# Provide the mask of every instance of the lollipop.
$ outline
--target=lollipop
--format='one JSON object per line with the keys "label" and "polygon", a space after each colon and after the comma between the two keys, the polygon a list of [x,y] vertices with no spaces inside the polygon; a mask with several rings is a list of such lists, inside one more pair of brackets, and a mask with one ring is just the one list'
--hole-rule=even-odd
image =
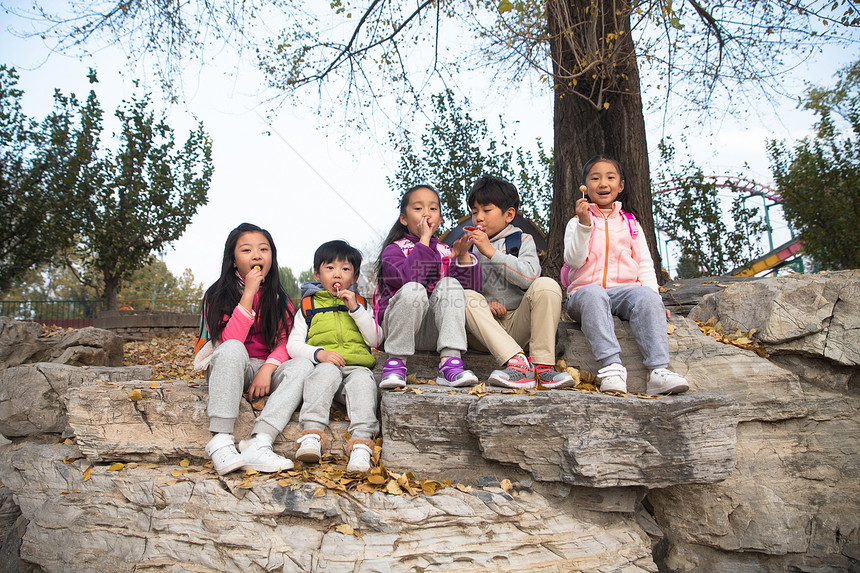
{"label": "lollipop", "polygon": [[339,293],[341,287],[341,283],[340,282],[336,282],[331,285],[335,288],[337,293]]}
{"label": "lollipop", "polygon": [[260,265],[253,265],[252,269],[254,269],[262,271],[262,266]]}
{"label": "lollipop", "polygon": [[586,198],[587,187],[585,185],[581,185],[579,188],[582,194],[582,198]]}

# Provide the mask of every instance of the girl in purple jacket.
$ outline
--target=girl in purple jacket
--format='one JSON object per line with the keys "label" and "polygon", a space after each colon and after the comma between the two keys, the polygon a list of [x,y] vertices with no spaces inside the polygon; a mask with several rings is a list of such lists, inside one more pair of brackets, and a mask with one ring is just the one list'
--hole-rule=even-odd
{"label": "girl in purple jacket", "polygon": [[470,370],[464,370],[461,354],[467,349],[465,322],[465,289],[481,290],[481,273],[477,258],[469,252],[469,234],[464,235],[450,247],[440,242],[434,235],[441,223],[440,199],[435,189],[428,185],[418,185],[407,190],[400,202],[400,214],[385,240],[376,269],[380,295],[377,317],[382,323],[387,336],[383,349],[390,355],[384,365],[380,388],[394,388],[406,385],[406,361],[417,349],[428,350],[435,348],[441,357],[436,383],[448,386],[462,386],[477,383],[477,378]]}

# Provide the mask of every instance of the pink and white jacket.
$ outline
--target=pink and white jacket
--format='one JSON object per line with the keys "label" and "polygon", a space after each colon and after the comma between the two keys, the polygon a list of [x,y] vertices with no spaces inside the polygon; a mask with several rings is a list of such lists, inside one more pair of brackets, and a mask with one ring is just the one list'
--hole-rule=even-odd
{"label": "pink and white jacket", "polygon": [[570,295],[581,287],[591,284],[598,284],[606,289],[618,286],[643,285],[658,291],[658,285],[653,263],[644,234],[640,232],[635,218],[626,216],[622,211],[620,202],[614,202],[610,212],[605,213],[595,204],[588,204],[592,224],[588,226],[580,224],[578,217],[573,217],[567,225],[564,241],[564,260],[567,266],[563,271],[562,282]]}
{"label": "pink and white jacket", "polygon": [[[280,332],[280,340],[274,350],[269,351],[259,324],[256,320],[260,297],[260,290],[253,300],[253,307],[250,312],[240,304],[236,306],[230,316],[224,315],[226,324],[221,334],[219,343],[229,340],[238,340],[244,343],[250,358],[264,359],[268,363],[278,366],[290,358],[286,348],[287,336],[287,331]],[[261,285],[261,290],[265,287]],[[288,321],[289,317],[284,318]]]}

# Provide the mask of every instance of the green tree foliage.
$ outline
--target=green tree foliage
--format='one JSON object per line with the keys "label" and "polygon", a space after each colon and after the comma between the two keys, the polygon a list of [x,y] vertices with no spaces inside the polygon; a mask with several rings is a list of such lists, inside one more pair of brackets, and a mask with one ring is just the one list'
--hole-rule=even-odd
{"label": "green tree foliage", "polygon": [[654,210],[658,227],[680,245],[683,267],[679,267],[679,278],[704,275],[715,276],[726,274],[733,269],[750,261],[760,253],[756,239],[768,228],[755,208],[747,207],[745,203],[746,192],[730,185],[728,188],[732,196],[729,209],[725,209],[718,192],[727,188],[718,186],[718,181],[706,176],[691,158],[677,170],[673,169],[675,154],[674,146],[664,138],[659,145],[662,167],[653,187],[663,191],[654,195]]}
{"label": "green tree foliage", "polygon": [[[9,203],[2,233],[11,246],[3,246],[3,269],[23,265],[26,269],[72,249],[72,256],[66,258],[66,269],[78,276],[81,283],[98,289],[105,309],[117,308],[117,290],[132,273],[148,263],[152,255],[180,237],[200,206],[206,203],[212,173],[211,142],[200,123],[181,147],[176,144],[173,133],[163,116],[150,111],[150,94],[124,101],[115,113],[120,125],[115,150],[101,144],[103,112],[93,89],[83,104],[74,95],[64,96],[59,90],[55,93],[56,111],[43,122],[41,131],[33,132],[31,121],[19,113],[20,91],[14,89],[14,76],[4,72],[3,111],[10,110],[11,121],[4,112],[3,151],[11,150],[4,163],[3,185],[12,182],[2,200]],[[16,146],[26,148],[29,154],[15,153]],[[45,234],[46,239],[30,231],[30,226]],[[90,82],[97,82],[94,71],[90,71]]]}
{"label": "green tree foliage", "polygon": [[100,276],[103,285],[102,298],[105,309],[116,309],[117,291],[123,281],[149,261],[152,253],[161,250],[181,236],[200,206],[206,203],[212,172],[211,143],[201,124],[190,133],[184,145],[177,148],[173,132],[163,115],[157,116],[149,108],[151,99],[149,94],[122,103],[115,114],[121,125],[117,138],[117,150],[98,149],[102,112],[94,91],[90,91],[86,104],[79,109],[82,136],[77,144],[92,147],[91,159],[74,182],[74,191],[84,206],[79,214],[81,229],[77,251],[87,276]]}
{"label": "green tree foliage", "polygon": [[511,149],[508,145],[503,121],[500,117],[501,142],[497,142],[491,135],[486,120],[473,118],[469,112],[469,100],[459,104],[451,90],[431,96],[433,115],[425,127],[418,144],[410,132],[389,135],[393,147],[400,155],[397,170],[387,181],[394,192],[400,194],[406,189],[423,181],[433,184],[439,192],[442,204],[443,229],[452,228],[461,217],[469,212],[465,200],[473,182],[482,175],[491,174],[508,179],[516,185],[521,199],[520,212],[543,229],[547,228],[552,191],[552,156],[546,152],[538,138],[536,155],[521,148]]}
{"label": "green tree foliage", "polygon": [[203,287],[202,283],[195,284],[193,274],[190,269],[186,269],[178,279],[168,268],[164,261],[154,260],[145,266],[134,271],[124,282],[122,287],[118,292],[118,299],[123,301],[168,300],[200,300],[203,295]]}
{"label": "green tree foliage", "polygon": [[574,213],[579,168],[597,152],[613,155],[624,163],[632,200],[658,266],[659,258],[654,239],[643,93],[657,94],[667,115],[676,115],[677,94],[697,115],[708,111],[714,101],[727,101],[734,110],[762,95],[784,94],[782,74],[828,42],[856,45],[860,17],[854,0],[762,0],[706,2],[699,0],[419,0],[335,0],[318,4],[285,0],[248,0],[239,4],[200,0],[183,3],[81,0],[48,8],[34,1],[40,34],[55,40],[58,51],[68,51],[101,41],[123,45],[129,54],[160,53],[160,74],[168,85],[177,85],[185,62],[197,66],[221,54],[225,43],[254,56],[268,86],[277,92],[271,104],[317,105],[329,111],[318,115],[338,125],[377,126],[379,116],[400,123],[402,108],[420,109],[436,85],[459,85],[465,74],[489,69],[490,85],[501,92],[524,78],[546,83],[554,95],[553,198],[549,229],[549,271],[554,275],[560,265],[564,227]]}
{"label": "green tree foliage", "polygon": [[296,302],[300,299],[300,291],[299,284],[292,270],[288,267],[279,267],[279,275],[282,287],[285,291],[290,299]]}
{"label": "green tree foliage", "polygon": [[71,107],[75,102],[57,94],[55,98],[55,110],[39,125],[21,111],[22,91],[16,87],[19,77],[15,69],[0,64],[0,292],[13,288],[32,268],[50,261],[58,252],[73,245],[75,232],[74,217],[77,197],[66,192],[68,181],[79,167],[71,146],[76,135],[71,124]]}
{"label": "green tree foliage", "polygon": [[[772,169],[783,203],[785,218],[804,242],[803,253],[812,259],[818,269],[860,269],[860,150],[860,61],[838,72],[836,85],[831,88],[814,87],[807,90],[804,108],[814,112],[818,117],[814,136],[802,139],[790,150],[784,142],[773,140],[769,142]],[[838,128],[840,124],[848,129],[844,131]]]}

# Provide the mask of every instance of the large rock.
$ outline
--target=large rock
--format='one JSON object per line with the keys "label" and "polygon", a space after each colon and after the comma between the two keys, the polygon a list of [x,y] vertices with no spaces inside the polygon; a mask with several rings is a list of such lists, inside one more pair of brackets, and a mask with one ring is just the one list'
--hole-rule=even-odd
{"label": "large rock", "polygon": [[118,367],[123,365],[123,339],[108,330],[90,327],[72,330],[53,338],[40,338],[43,328],[41,324],[34,322],[18,321],[5,317],[0,317],[0,369],[38,362],[50,362],[78,366],[109,366]]}
{"label": "large rock", "polygon": [[43,433],[64,433],[67,428],[67,391],[82,384],[99,380],[107,382],[124,382],[137,379],[145,379],[151,376],[151,367],[147,366],[81,368],[51,363],[39,363],[32,366],[18,366],[0,371],[0,433],[11,438]]}
{"label": "large rock", "polygon": [[382,399],[383,460],[388,467],[442,477],[453,475],[467,480],[469,472],[485,473],[496,468],[494,462],[525,469],[535,480],[595,487],[631,486],[660,487],[684,483],[710,483],[728,478],[735,465],[735,426],[737,422],[737,405],[720,395],[696,394],[651,400],[566,391],[544,391],[535,395],[494,393],[484,397],[432,386],[414,387],[421,392],[385,392]]}
{"label": "large rock", "polygon": [[40,323],[14,320],[8,317],[0,316],[0,369],[16,366],[30,362],[34,358],[44,353],[47,347],[46,340],[38,338],[44,329]]}
{"label": "large rock", "polygon": [[691,311],[690,318],[703,321],[714,315],[727,330],[738,329],[745,332],[755,329],[754,338],[762,343],[770,352],[796,354],[824,358],[839,365],[860,366],[860,269],[814,275],[794,275],[733,284],[721,292],[706,296],[698,307]]}
{"label": "large rock", "polygon": [[[801,386],[797,376],[750,351],[719,342],[703,333],[693,320],[673,316],[670,322],[674,329],[669,336],[670,368],[685,376],[690,384],[692,394],[703,392],[729,394],[739,405],[738,419],[779,420],[800,417],[806,414]],[[622,348],[621,358],[628,370],[628,388],[630,392],[645,393],[647,370],[642,364],[642,359],[628,322],[615,318],[615,331]],[[594,360],[589,344],[576,323],[566,323],[567,328],[561,330],[567,363],[595,374],[602,366]]]}
{"label": "large rock", "polygon": [[[112,472],[106,465],[97,465],[85,481],[84,472],[91,464],[83,459],[66,463],[81,455],[73,446],[16,445],[0,448],[0,481],[15,490],[22,511],[29,519],[20,550],[22,562],[49,571],[101,572],[106,571],[355,571],[513,571],[656,572],[648,537],[632,517],[605,513],[599,520],[568,498],[548,495],[523,486],[507,491],[493,485],[464,492],[449,487],[432,496],[393,496],[380,493],[318,494],[316,486],[291,477],[278,479],[252,478],[249,489],[242,474],[220,478],[197,467],[176,477],[170,471],[183,472],[178,466],[153,469],[139,467]],[[335,528],[348,524],[357,534],[343,534]]]}
{"label": "large rock", "polygon": [[[137,461],[160,462],[185,458],[208,460],[204,447],[211,437],[206,409],[208,404],[208,388],[204,385],[191,385],[180,382],[156,383],[137,381],[130,381],[123,383],[88,383],[69,390],[68,419],[82,453],[93,461]],[[298,423],[290,423],[274,445],[276,453],[293,458],[297,447],[295,440],[300,434]],[[330,453],[344,457],[348,422],[332,421],[326,432],[331,442]],[[250,436],[256,416],[249,402],[243,399],[234,431],[237,440]]]}
{"label": "large rock", "polygon": [[817,389],[808,391],[806,402],[808,417],[779,423],[747,422],[738,425],[738,466],[731,478],[719,484],[675,487],[649,492],[648,501],[670,542],[664,543],[667,571],[716,571],[791,570],[816,571],[857,570],[860,560],[860,449],[856,440],[860,430],[860,400]]}

